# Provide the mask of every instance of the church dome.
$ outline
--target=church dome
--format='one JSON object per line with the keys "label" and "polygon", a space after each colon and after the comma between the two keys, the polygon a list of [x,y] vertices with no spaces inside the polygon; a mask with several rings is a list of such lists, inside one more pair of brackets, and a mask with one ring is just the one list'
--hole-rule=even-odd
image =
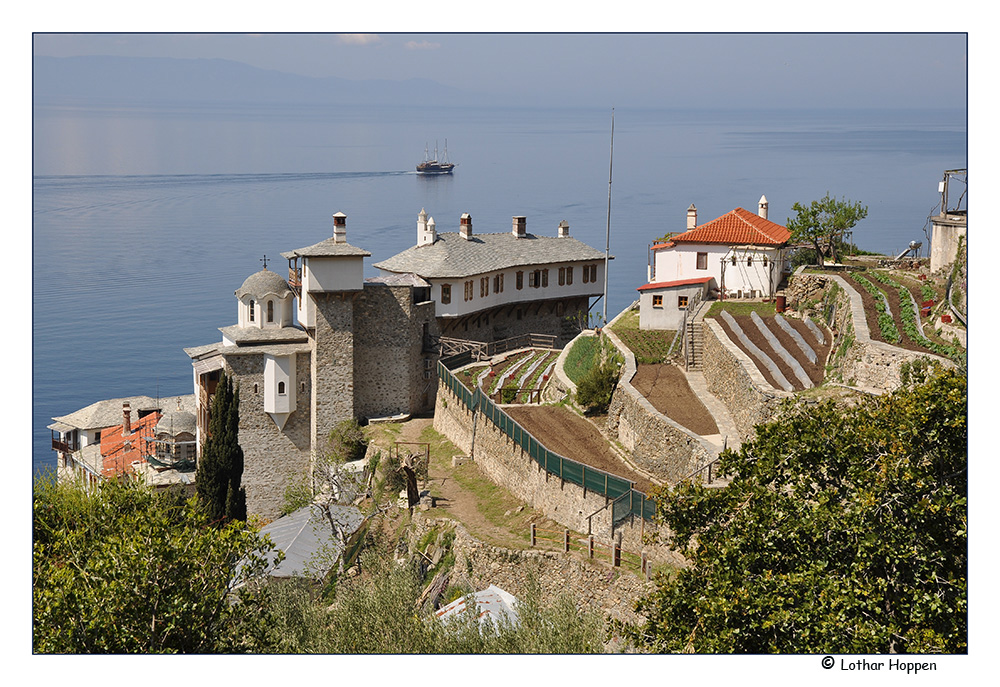
{"label": "church dome", "polygon": [[265,268],[249,276],[235,293],[238,298],[242,298],[247,295],[254,297],[254,299],[259,300],[268,295],[274,295],[281,299],[292,292],[286,280],[276,273]]}
{"label": "church dome", "polygon": [[167,434],[172,436],[176,436],[183,433],[196,434],[196,419],[194,414],[190,412],[182,410],[169,411],[162,415],[156,426],[155,431],[156,434]]}

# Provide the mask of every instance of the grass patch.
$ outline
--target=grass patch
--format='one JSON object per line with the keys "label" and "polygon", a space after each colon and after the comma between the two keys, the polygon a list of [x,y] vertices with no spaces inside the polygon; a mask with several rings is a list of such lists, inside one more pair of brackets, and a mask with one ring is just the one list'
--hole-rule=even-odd
{"label": "grass patch", "polygon": [[564,365],[564,370],[572,382],[578,383],[598,360],[599,350],[599,341],[597,337],[590,336],[578,338],[567,354]]}
{"label": "grass patch", "polygon": [[664,362],[667,358],[676,334],[674,330],[643,330],[639,328],[639,316],[637,311],[629,311],[613,325],[612,330],[632,352],[635,356],[637,364],[655,364]]}
{"label": "grass patch", "polygon": [[749,316],[755,312],[762,318],[773,317],[776,313],[775,307],[774,303],[758,302],[730,301],[716,301],[710,307],[705,317],[719,317],[724,310],[735,316]]}

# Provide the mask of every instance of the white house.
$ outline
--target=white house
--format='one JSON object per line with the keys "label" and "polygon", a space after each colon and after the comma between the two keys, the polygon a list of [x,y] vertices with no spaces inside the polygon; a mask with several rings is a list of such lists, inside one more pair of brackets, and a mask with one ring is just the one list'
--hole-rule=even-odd
{"label": "white house", "polygon": [[790,233],[787,228],[767,219],[767,197],[761,196],[757,215],[741,207],[702,225],[697,225],[697,210],[693,204],[687,210],[687,230],[652,246],[647,285],[640,286],[640,329],[675,329],[680,325],[685,311],[699,301],[708,298],[772,298],[787,271]]}
{"label": "white house", "polygon": [[[513,216],[511,232],[474,234],[470,214],[461,215],[459,232],[438,233],[436,224],[423,209],[418,216],[416,245],[388,259],[375,264],[385,278],[407,274],[416,276],[431,288],[427,298],[436,303],[435,313],[442,336],[488,341],[529,332],[549,333],[568,340],[580,330],[578,320],[586,318],[590,298],[603,295],[605,254],[569,236],[569,225],[565,220],[559,224],[555,236],[540,236],[527,232],[525,216]],[[565,327],[559,323],[573,319],[573,326]]]}

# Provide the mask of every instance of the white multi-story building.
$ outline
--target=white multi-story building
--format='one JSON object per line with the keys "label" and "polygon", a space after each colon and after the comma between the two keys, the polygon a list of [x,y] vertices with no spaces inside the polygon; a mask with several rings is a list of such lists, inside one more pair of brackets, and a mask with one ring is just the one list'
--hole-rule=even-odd
{"label": "white multi-story building", "polygon": [[541,236],[527,232],[525,216],[513,216],[511,232],[474,234],[470,214],[462,214],[458,232],[438,233],[435,221],[422,209],[417,222],[417,242],[415,246],[375,265],[385,278],[412,273],[428,286],[428,299],[435,301],[435,315],[441,336],[489,341],[527,333],[551,334],[564,342],[575,336],[587,321],[591,298],[603,295],[605,254],[571,237],[567,221],[560,222],[555,236]]}
{"label": "white multi-story building", "polygon": [[693,204],[687,210],[687,230],[652,246],[647,283],[640,287],[640,327],[644,329],[675,329],[680,325],[685,311],[699,301],[709,297],[730,298],[773,298],[789,267],[789,229],[767,219],[768,205],[766,197],[761,196],[757,215],[743,208],[737,208],[723,216],[701,225],[697,224],[697,210]]}

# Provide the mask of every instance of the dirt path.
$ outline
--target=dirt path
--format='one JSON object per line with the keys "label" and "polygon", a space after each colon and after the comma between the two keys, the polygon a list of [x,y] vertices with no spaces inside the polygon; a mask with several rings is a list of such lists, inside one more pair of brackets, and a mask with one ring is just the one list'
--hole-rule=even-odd
{"label": "dirt path", "polygon": [[[475,463],[469,461],[457,467],[451,465],[451,455],[462,455],[459,450],[447,444],[452,450],[432,446],[432,456],[427,487],[435,498],[435,508],[428,513],[433,516],[437,509],[441,515],[460,521],[473,536],[488,543],[508,548],[521,549],[527,547],[529,523],[534,522],[540,526],[558,527],[554,523],[490,482]],[[424,431],[434,424],[430,418],[418,418],[402,423],[397,442],[424,442],[427,438]],[[492,521],[487,513],[496,515]],[[506,516],[497,519],[496,514]]]}

